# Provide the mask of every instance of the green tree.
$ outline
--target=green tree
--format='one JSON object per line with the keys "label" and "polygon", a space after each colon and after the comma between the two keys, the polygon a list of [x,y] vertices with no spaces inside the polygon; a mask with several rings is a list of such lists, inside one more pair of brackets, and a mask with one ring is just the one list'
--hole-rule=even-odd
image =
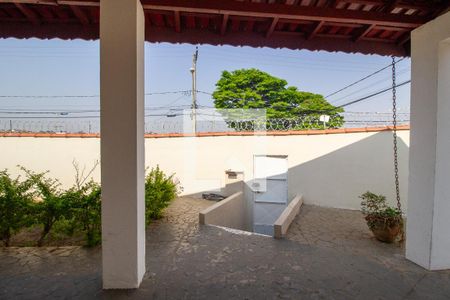
{"label": "green tree", "polygon": [[23,227],[30,226],[33,222],[31,215],[33,204],[33,194],[31,190],[32,182],[28,180],[21,181],[19,177],[12,179],[6,170],[0,171],[0,237],[5,246],[9,246],[11,236]]}
{"label": "green tree", "polygon": [[344,110],[330,104],[322,95],[300,91],[295,87],[291,86],[287,86],[287,81],[273,76],[265,72],[253,68],[251,69],[243,69],[232,71],[223,71],[220,79],[216,84],[216,89],[213,94],[214,103],[216,108],[221,109],[266,109],[266,117],[270,122],[270,119],[296,119],[303,118],[306,122],[297,124],[296,129],[313,128],[323,128],[319,121],[319,116],[325,114],[330,116],[330,122],[328,122],[327,127],[337,128],[343,125],[344,121],[343,117],[338,114]]}

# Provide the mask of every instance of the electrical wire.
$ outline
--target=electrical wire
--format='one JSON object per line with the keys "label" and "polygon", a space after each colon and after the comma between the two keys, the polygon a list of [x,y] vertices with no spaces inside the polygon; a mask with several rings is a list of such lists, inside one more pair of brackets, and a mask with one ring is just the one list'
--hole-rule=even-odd
{"label": "electrical wire", "polygon": [[393,63],[392,63],[370,74],[348,85],[324,97],[327,98],[328,98],[349,88],[371,77],[391,67],[392,67],[393,64],[396,64],[400,62],[406,58],[404,57]]}
{"label": "electrical wire", "polygon": [[[360,102],[363,101],[378,95],[391,90],[394,88],[392,87],[390,87],[379,91],[363,97],[346,103],[338,106],[336,107],[341,108]],[[396,85],[395,87],[400,87],[407,84],[411,82],[411,80],[408,80]]]}
{"label": "electrical wire", "polygon": [[[330,101],[328,102],[336,106],[337,105],[342,101],[340,100],[347,100],[349,96],[351,96],[359,93],[375,86],[381,83],[387,82],[388,81],[392,81],[392,79],[391,75],[388,77],[386,77],[378,81],[372,83],[354,91],[346,95]],[[409,69],[404,69],[397,72],[397,75],[403,74],[409,71]]]}
{"label": "electrical wire", "polygon": [[[95,95],[0,95],[0,98],[37,98],[35,99],[44,98],[98,98],[101,96],[97,94]],[[179,90],[177,91],[171,91],[157,92],[145,93],[146,96],[157,95],[175,94],[179,93],[183,93],[187,94],[182,96],[185,96],[191,93],[191,90]]]}

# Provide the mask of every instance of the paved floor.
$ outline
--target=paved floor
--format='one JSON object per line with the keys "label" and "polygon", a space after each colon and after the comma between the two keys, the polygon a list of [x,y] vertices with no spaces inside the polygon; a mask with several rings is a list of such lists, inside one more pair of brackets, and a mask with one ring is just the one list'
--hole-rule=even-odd
{"label": "paved floor", "polygon": [[165,218],[152,224],[147,233],[147,272],[140,289],[124,291],[102,291],[100,273],[100,249],[86,249],[77,247],[57,248],[0,248],[0,299],[92,299],[96,298],[113,299],[319,299],[450,299],[450,271],[428,272],[404,259],[401,247],[379,243],[373,240],[358,212],[303,206],[301,215],[295,220],[287,239],[279,240],[257,235],[237,234],[215,227],[197,225],[197,212],[212,203],[206,201],[183,198],[174,202],[167,211]]}

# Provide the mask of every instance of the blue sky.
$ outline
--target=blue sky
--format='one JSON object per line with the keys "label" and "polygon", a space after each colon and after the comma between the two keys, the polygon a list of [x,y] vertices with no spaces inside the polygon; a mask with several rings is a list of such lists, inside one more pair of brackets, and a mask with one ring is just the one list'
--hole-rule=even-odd
{"label": "blue sky", "polygon": [[[213,91],[222,71],[243,68],[258,68],[278,77],[286,79],[290,85],[296,86],[301,90],[327,95],[356,80],[391,63],[391,58],[382,56],[323,52],[299,51],[280,49],[200,45],[198,64],[198,89],[207,92]],[[31,40],[3,39],[0,43],[0,96],[11,95],[99,95],[99,41],[88,41],[76,40],[70,41],[29,39]],[[152,44],[146,43],[146,93],[187,90],[191,88],[191,76],[189,70],[192,63],[192,54],[195,49],[195,45]],[[0,98],[0,108],[43,109],[98,109],[99,102],[97,97],[87,98]],[[387,70],[363,82],[328,99],[332,103],[338,105],[361,97],[390,86],[390,70]],[[346,111],[369,111],[388,112],[392,106],[389,92],[358,104],[347,107]],[[146,106],[189,105],[192,98],[179,94],[146,96]],[[399,106],[400,112],[409,112],[409,84],[398,90]],[[410,60],[406,59],[398,65],[398,84],[410,78]],[[207,94],[199,94],[199,104],[212,107],[212,101]]]}

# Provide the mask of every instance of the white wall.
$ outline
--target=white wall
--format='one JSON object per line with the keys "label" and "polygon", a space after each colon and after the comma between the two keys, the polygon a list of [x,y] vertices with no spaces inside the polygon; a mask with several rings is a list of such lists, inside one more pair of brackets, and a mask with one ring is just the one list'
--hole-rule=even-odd
{"label": "white wall", "polygon": [[448,12],[412,31],[411,36],[411,129],[411,151],[409,185],[410,198],[408,212],[406,248],[406,257],[416,263],[428,269],[443,269],[450,268],[450,237],[448,229],[450,225],[450,199],[449,195],[450,159],[450,124],[449,120],[450,102],[450,12]]}
{"label": "white wall", "polygon": [[203,225],[209,224],[231,228],[241,230],[246,230],[248,231],[252,229],[246,226],[246,207],[245,200],[243,192],[240,191],[230,196],[223,200],[205,209],[199,213],[199,223]]}
{"label": "white wall", "polygon": [[[184,188],[184,195],[217,190],[224,186],[226,177],[225,170],[230,169],[244,172],[244,180],[249,181],[253,176],[253,154],[288,155],[289,171],[289,200],[298,194],[302,194],[305,203],[332,207],[358,209],[360,201],[358,196],[368,190],[385,195],[394,200],[394,187],[392,147],[392,132],[365,132],[327,135],[248,136],[226,136],[191,138],[146,138],[146,166],[158,165],[168,173],[176,173]],[[71,163],[75,159],[83,166],[90,167],[99,157],[99,138],[47,138],[1,137],[0,142],[1,155],[0,160],[0,169],[8,168],[13,173],[17,173],[19,164],[36,171],[50,170],[53,176],[60,179],[64,186],[69,186],[73,183],[74,171]],[[407,190],[409,131],[400,131],[399,136],[401,197],[405,206]],[[99,180],[99,169],[94,174],[95,179]]]}

